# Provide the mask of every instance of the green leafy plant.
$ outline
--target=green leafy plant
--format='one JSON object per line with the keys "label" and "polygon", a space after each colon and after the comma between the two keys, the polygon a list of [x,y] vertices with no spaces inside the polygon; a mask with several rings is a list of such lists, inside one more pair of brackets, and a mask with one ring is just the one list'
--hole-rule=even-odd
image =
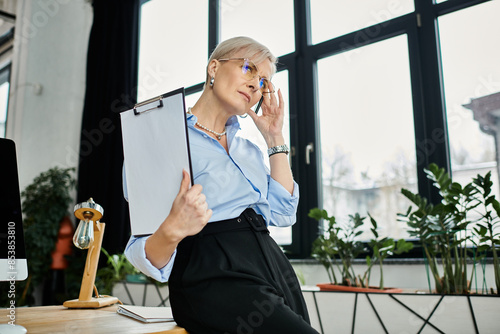
{"label": "green leafy plant", "polygon": [[309,213],[309,217],[313,218],[319,221],[323,219],[328,222],[328,226],[325,232],[325,235],[321,235],[313,242],[312,257],[318,260],[325,268],[328,274],[330,281],[339,284],[334,268],[335,267],[341,274],[340,284],[350,286],[355,284],[356,276],[352,265],[352,261],[365,250],[362,243],[355,238],[362,233],[361,228],[363,222],[359,215],[351,216],[349,222],[346,227],[341,227],[336,221],[335,216],[329,216],[326,210],[322,210],[318,208],[312,208]]}
{"label": "green leafy plant", "polygon": [[[374,237],[366,244],[360,241],[359,238],[363,233],[362,227],[366,218],[361,216],[357,213],[353,215],[349,215],[349,222],[344,226],[340,226],[336,221],[336,217],[328,215],[327,211],[317,208],[312,208],[309,213],[309,217],[313,218],[319,221],[324,220],[328,222],[328,226],[324,234],[320,235],[313,243],[311,255],[323,265],[327,272],[330,282],[337,284],[348,286],[369,287],[370,276],[373,266],[378,262],[380,270],[380,289],[384,289],[383,272],[383,268],[382,263],[387,257],[396,253],[398,254],[409,251],[413,246],[413,244],[402,239],[397,242],[393,239],[388,237],[380,238],[377,231],[377,222],[370,216],[370,221],[372,226],[370,230]],[[358,257],[363,253],[369,253],[366,257],[367,268],[363,275],[356,275],[353,265],[353,260]],[[340,273],[340,279],[337,278],[336,272]]]}
{"label": "green leafy plant", "polygon": [[[107,259],[107,265],[99,269],[96,274],[96,286],[98,290],[101,294],[112,294],[112,290],[115,284],[118,282],[126,280],[127,275],[136,275],[141,274],[127,259],[123,253],[110,255],[104,248],[101,248],[102,254],[103,252]],[[146,277],[142,275],[144,282],[148,282],[147,281]]]}
{"label": "green leafy plant", "polygon": [[76,181],[73,175],[74,168],[63,169],[56,166],[37,176],[33,181],[21,194],[24,217],[23,222],[26,252],[28,257],[28,279],[19,283],[18,305],[29,304],[33,302],[32,292],[35,287],[41,284],[48,275],[52,261],[51,253],[54,249],[61,221],[68,213],[68,207],[73,200],[69,193],[75,188]]}
{"label": "green leafy plant", "polygon": [[493,183],[491,180],[491,174],[489,171],[484,178],[479,174],[473,181],[473,186],[476,188],[479,200],[482,203],[480,207],[484,208],[484,212],[481,212],[481,218],[477,223],[474,230],[479,239],[477,244],[479,252],[491,251],[493,259],[493,263],[495,282],[497,290],[497,294],[500,294],[500,262],[498,254],[498,251],[500,247],[500,204],[491,193]]}
{"label": "green leafy plant", "polygon": [[401,254],[410,251],[413,247],[413,243],[407,241],[403,239],[396,241],[392,238],[388,237],[379,238],[377,223],[372,216],[368,213],[372,226],[370,230],[374,236],[368,243],[369,248],[372,250],[372,255],[367,255],[366,260],[368,268],[365,273],[362,279],[360,278],[364,282],[363,286],[368,286],[371,269],[375,263],[379,263],[380,277],[379,285],[380,289],[384,289],[383,261],[394,254]]}
{"label": "green leafy plant", "polygon": [[[424,172],[438,190],[441,197],[440,203],[434,204],[430,203],[428,199],[406,189],[401,190],[402,194],[410,200],[417,208],[410,206],[405,214],[398,214],[399,220],[405,222],[409,228],[408,233],[412,236],[419,239],[434,281],[436,292],[443,294],[465,294],[470,293],[470,283],[473,279],[474,269],[468,279],[467,266],[468,261],[472,261],[474,266],[480,258],[471,246],[476,244],[478,251],[493,251],[496,283],[498,292],[499,282],[497,249],[500,243],[498,239],[499,233],[494,229],[499,225],[498,216],[500,205],[491,193],[491,176],[490,172],[484,178],[479,175],[463,187],[459,183],[453,182],[449,174],[435,164],[431,164]],[[478,215],[481,206],[485,209],[485,213]],[[497,217],[493,217],[493,212],[497,212]]]}

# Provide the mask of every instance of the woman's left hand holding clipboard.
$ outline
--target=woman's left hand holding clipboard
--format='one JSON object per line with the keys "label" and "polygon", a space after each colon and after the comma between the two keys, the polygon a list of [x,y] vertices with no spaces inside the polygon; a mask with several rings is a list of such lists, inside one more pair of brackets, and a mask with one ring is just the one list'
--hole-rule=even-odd
{"label": "woman's left hand holding clipboard", "polygon": [[190,187],[190,177],[187,171],[183,169],[183,176],[179,191],[173,203],[169,214],[165,219],[156,232],[151,235],[146,242],[145,247],[146,256],[153,266],[159,269],[163,268],[169,261],[180,241],[186,237],[192,235],[199,233],[208,222],[212,215],[212,210],[208,208],[205,195],[202,192],[202,185],[196,184]]}

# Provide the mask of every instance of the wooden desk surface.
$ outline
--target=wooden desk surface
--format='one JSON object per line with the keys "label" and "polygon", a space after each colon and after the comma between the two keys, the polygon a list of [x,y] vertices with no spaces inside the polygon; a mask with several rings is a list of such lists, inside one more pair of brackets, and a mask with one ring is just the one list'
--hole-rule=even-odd
{"label": "wooden desk surface", "polygon": [[[68,309],[62,306],[21,307],[15,309],[16,313],[16,323],[25,327],[28,333],[53,334],[71,333],[92,334],[124,333],[125,334],[131,333],[180,334],[189,334],[182,328],[177,326],[175,322],[144,323],[116,313],[117,305],[112,305],[98,309]],[[8,309],[0,309],[0,313],[1,323],[7,323],[9,311]]]}

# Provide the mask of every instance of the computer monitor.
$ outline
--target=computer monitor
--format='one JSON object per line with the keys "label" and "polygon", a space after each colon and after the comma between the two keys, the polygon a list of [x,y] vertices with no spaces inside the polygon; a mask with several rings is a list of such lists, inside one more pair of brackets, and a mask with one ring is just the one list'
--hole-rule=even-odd
{"label": "computer monitor", "polygon": [[20,193],[15,143],[12,140],[0,138],[0,244],[0,281],[24,280],[28,277],[27,261],[24,238]]}

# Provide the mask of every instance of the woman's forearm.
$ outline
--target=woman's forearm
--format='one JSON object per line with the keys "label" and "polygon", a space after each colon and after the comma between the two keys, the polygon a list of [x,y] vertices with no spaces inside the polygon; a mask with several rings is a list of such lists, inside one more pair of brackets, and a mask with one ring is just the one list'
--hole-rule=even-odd
{"label": "woman's forearm", "polygon": [[[294,186],[293,176],[291,171],[287,154],[283,153],[276,153],[269,157],[270,164],[271,176],[274,180],[278,182],[291,194],[293,194]],[[281,135],[281,137],[273,139],[268,141],[268,147],[272,147],[282,145],[284,144],[284,139]]]}
{"label": "woman's forearm", "polygon": [[190,178],[188,172],[183,169],[183,177],[178,195],[174,201],[169,214],[154,234],[147,239],[144,247],[147,259],[151,262],[152,265],[159,269],[163,268],[169,261],[173,254],[177,246],[185,237],[199,233],[207,223],[212,214],[212,210],[208,209],[205,195],[203,194],[201,185],[197,184],[190,187]]}
{"label": "woman's forearm", "polygon": [[176,241],[172,238],[163,234],[160,229],[157,231],[146,240],[145,247],[146,258],[150,261],[152,265],[158,269],[163,268],[170,260],[177,246],[180,241]]}

